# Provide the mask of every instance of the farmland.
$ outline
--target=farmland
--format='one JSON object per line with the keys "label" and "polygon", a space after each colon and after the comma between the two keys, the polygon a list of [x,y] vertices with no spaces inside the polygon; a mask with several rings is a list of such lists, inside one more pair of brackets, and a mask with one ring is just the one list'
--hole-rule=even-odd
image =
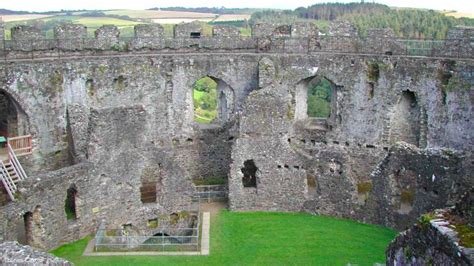
{"label": "farmland", "polygon": [[[110,10],[108,11],[96,11],[93,13],[86,11],[49,14],[26,14],[4,15],[2,17],[5,22],[6,38],[10,39],[10,28],[17,24],[30,25],[35,25],[45,32],[47,38],[53,38],[53,28],[58,25],[64,23],[82,24],[87,27],[88,36],[93,37],[96,29],[103,25],[111,24],[115,25],[120,29],[122,37],[128,37],[133,36],[133,26],[146,23],[158,23],[163,25],[166,35],[172,36],[173,24],[186,23],[197,20],[201,22],[203,26],[203,36],[211,36],[211,26],[207,24],[212,22],[227,23],[243,21],[250,18],[250,14],[225,14],[221,15],[213,13],[192,12],[184,11],[148,10]],[[242,28],[241,31],[247,33],[248,29]]]}

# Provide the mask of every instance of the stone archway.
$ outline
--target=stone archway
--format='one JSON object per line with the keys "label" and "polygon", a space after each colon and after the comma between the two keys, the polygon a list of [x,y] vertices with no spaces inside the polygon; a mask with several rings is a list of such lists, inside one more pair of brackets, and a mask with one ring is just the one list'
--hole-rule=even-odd
{"label": "stone archway", "polygon": [[[224,80],[208,75],[196,80],[193,84],[193,109],[195,121],[200,122],[218,124],[226,122],[230,119],[234,111],[234,91]],[[202,116],[202,111],[203,107],[212,107],[206,110],[206,114],[211,114],[206,117]]]}
{"label": "stone archway", "polygon": [[295,120],[298,121],[310,119],[326,120],[327,122],[335,120],[337,103],[336,104],[337,97],[336,84],[332,81],[324,76],[318,75],[305,78],[296,84],[295,101]]}
{"label": "stone archway", "polygon": [[0,90],[0,136],[11,137],[15,136],[26,135],[30,133],[29,118],[26,113],[22,107],[12,95],[4,90]]}

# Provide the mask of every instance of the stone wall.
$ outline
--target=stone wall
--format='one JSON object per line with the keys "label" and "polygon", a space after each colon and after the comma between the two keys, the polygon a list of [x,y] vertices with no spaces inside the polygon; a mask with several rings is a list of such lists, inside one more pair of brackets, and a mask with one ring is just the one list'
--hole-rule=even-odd
{"label": "stone wall", "polygon": [[[438,123],[434,121],[448,113],[454,112],[469,120],[468,110],[472,104],[455,100],[447,104],[443,103],[438,70],[442,69],[442,61],[411,62],[400,58],[396,61],[388,57],[370,58],[330,57],[314,57],[307,61],[299,56],[281,58],[275,56],[262,59],[259,64],[261,89],[250,94],[244,106],[240,120],[240,136],[233,147],[229,196],[231,209],[242,210],[304,210],[308,212],[352,218],[366,222],[382,224],[395,228],[404,228],[425,211],[451,204],[464,191],[474,185],[467,177],[472,168],[468,162],[473,159],[466,147],[474,145],[466,137],[472,135],[469,123],[448,119]],[[330,118],[322,122],[298,114],[300,106],[306,104],[305,91],[298,93],[299,83],[317,76],[325,77],[333,83],[335,88]],[[258,169],[256,187],[247,187],[243,185],[245,161],[253,160]],[[453,143],[454,138],[444,137],[444,132],[451,131],[450,127],[459,129],[457,144]],[[465,90],[458,87],[448,98],[468,97]],[[430,150],[426,151],[411,146],[392,145],[400,139]],[[457,65],[460,77],[470,71],[471,65]],[[472,88],[473,82],[466,76],[463,82]],[[400,198],[411,202],[409,207],[401,203]],[[406,93],[411,97],[408,104],[404,104]],[[416,70],[412,67],[420,63],[424,68]],[[463,152],[450,155],[455,149]],[[428,182],[434,174],[436,180]],[[312,67],[311,62],[319,62]],[[463,126],[454,126],[460,122]],[[412,111],[414,105],[417,112]]]}
{"label": "stone wall", "polygon": [[175,25],[174,30],[174,37],[177,38],[200,38],[203,34],[202,26],[201,26],[200,22],[196,21],[189,23],[183,23]]}
{"label": "stone wall", "polygon": [[205,36],[201,24],[196,22],[175,25],[173,36],[165,36],[162,26],[158,24],[136,25],[134,38],[119,39],[120,32],[115,26],[107,25],[96,30],[95,38],[86,38],[84,26],[67,24],[55,29],[55,39],[45,39],[45,34],[34,27],[26,26],[17,26],[12,28],[12,41],[5,40],[6,48],[1,51],[7,59],[16,59],[36,57],[52,57],[72,55],[77,56],[76,51],[84,51],[83,55],[110,53],[126,53],[144,49],[158,51],[165,53],[171,50],[177,50],[181,52],[189,52],[213,50],[218,51],[242,51],[274,53],[315,53],[323,51],[328,52],[374,54],[429,56],[463,58],[472,58],[471,28],[458,28],[452,29],[448,39],[442,42],[427,42],[422,44],[398,40],[390,29],[376,29],[369,31],[367,38],[360,38],[354,26],[345,22],[335,22],[330,24],[328,35],[319,35],[319,31],[313,23],[298,22],[292,25],[280,24],[267,24],[263,23],[254,25],[251,37],[240,36],[238,29],[226,26],[214,26],[212,30],[212,36]]}
{"label": "stone wall", "polygon": [[[41,230],[37,230],[39,239],[31,244],[41,248],[50,248],[92,233],[103,218],[117,227],[127,223],[139,224],[155,218],[162,213],[166,214],[189,209],[194,190],[192,179],[221,177],[226,178],[229,171],[231,146],[238,135],[235,131],[235,116],[249,92],[256,86],[256,70],[253,57],[240,56],[231,60],[226,56],[173,57],[111,58],[105,60],[98,58],[92,66],[88,60],[27,63],[23,63],[7,68],[12,71],[4,77],[5,93],[17,101],[26,112],[34,141],[34,154],[22,162],[30,178],[17,201],[2,207],[2,218],[1,235],[4,240],[15,240],[21,238],[17,233],[16,227],[24,228],[23,215],[28,212],[34,214],[37,206],[41,206],[36,213],[41,213]],[[221,83],[228,84],[224,88],[231,96],[228,118],[211,127],[201,126],[194,122],[192,100],[192,85],[203,76],[211,76]],[[83,201],[78,209],[79,217],[73,222],[67,221],[64,206],[67,188],[75,183],[79,198]],[[156,199],[153,203],[143,203],[141,198],[142,188],[151,184],[155,187]],[[80,166],[67,167],[71,163],[87,162],[92,165],[80,168],[82,172],[75,174],[75,169]],[[63,156],[73,155],[73,161],[63,162]],[[57,172],[49,172],[60,167],[66,167]],[[240,79],[241,74],[251,79]],[[44,191],[48,191],[48,197],[44,197]]]}
{"label": "stone wall", "polygon": [[472,190],[468,193],[464,194],[454,208],[446,209],[438,209],[432,213],[423,215],[416,224],[412,226],[407,230],[398,235],[396,239],[392,241],[386,251],[387,257],[387,265],[424,265],[428,264],[435,265],[474,265],[474,249],[472,243],[466,243],[463,234],[466,234],[466,229],[460,229],[468,227],[472,235],[473,227],[468,222],[471,215],[473,203],[472,196]]}
{"label": "stone wall", "polygon": [[219,25],[215,25],[217,26],[213,26],[213,30],[212,33],[214,37],[236,37],[240,36],[240,32],[238,28],[233,26]]}
{"label": "stone wall", "polygon": [[[133,50],[124,50],[116,27],[103,27],[92,42],[102,51],[74,50],[60,58],[17,60],[9,59],[0,63],[0,88],[20,106],[27,118],[29,131],[33,136],[34,154],[22,160],[30,179],[22,184],[18,200],[0,208],[0,235],[3,240],[20,239],[26,213],[35,226],[29,227],[36,237],[32,243],[40,248],[50,248],[93,232],[103,218],[117,227],[127,223],[142,223],[158,215],[188,209],[194,189],[191,179],[229,176],[230,208],[234,210],[262,210],[301,211],[344,217],[401,228],[412,223],[419,214],[454,202],[473,182],[466,177],[472,170],[473,133],[471,92],[474,84],[472,59],[454,60],[390,55],[325,53],[273,53],[275,47],[303,47],[282,38],[271,38],[261,45],[268,53],[241,53],[240,40],[256,48],[255,39],[221,38],[234,46],[231,53],[208,52],[223,46],[214,39],[164,39],[157,47],[176,47],[156,54],[144,54],[132,51],[143,49],[155,49],[155,43],[137,42]],[[210,127],[194,123],[192,85],[206,75],[221,84],[228,104],[225,118]],[[325,77],[332,85],[331,112],[329,119],[310,119],[300,107],[307,105],[307,81],[317,77]],[[64,209],[67,190],[73,183],[77,189],[79,202],[76,221],[68,221]],[[152,202],[143,202],[143,195],[149,187],[154,192]],[[360,41],[349,36],[348,45],[355,49]],[[278,28],[279,34],[293,34],[291,27]],[[137,31],[137,37],[145,40],[146,27]],[[192,54],[180,48],[198,44]],[[396,143],[404,140],[414,146]],[[114,45],[117,53],[106,49]],[[30,55],[17,50],[18,55]],[[161,34],[158,26],[154,34]],[[311,28],[300,32],[314,32]]]}
{"label": "stone wall", "polygon": [[5,242],[0,244],[0,263],[3,265],[43,265],[68,266],[73,265],[72,263],[63,259],[54,256],[47,253],[35,250],[28,246],[21,245],[15,242]]}
{"label": "stone wall", "polygon": [[83,39],[87,37],[87,29],[84,25],[70,24],[64,24],[59,26],[55,27],[54,31],[54,35],[58,42],[59,49],[66,50],[81,50],[84,48],[84,44]]}

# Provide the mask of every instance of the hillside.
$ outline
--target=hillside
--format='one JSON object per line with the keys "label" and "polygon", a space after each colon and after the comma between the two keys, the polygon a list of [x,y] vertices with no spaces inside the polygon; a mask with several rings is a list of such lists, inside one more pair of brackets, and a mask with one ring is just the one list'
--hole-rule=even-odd
{"label": "hillside", "polygon": [[250,23],[283,21],[289,23],[300,20],[307,20],[314,21],[324,31],[328,22],[336,20],[345,20],[354,24],[358,29],[360,35],[365,35],[370,28],[383,28],[388,27],[392,28],[398,37],[413,38],[441,39],[445,38],[448,29],[458,25],[474,26],[474,19],[462,17],[463,18],[456,18],[450,15],[448,17],[445,13],[432,10],[421,9],[391,8],[385,5],[369,3],[327,3],[325,4],[318,4],[305,8],[299,8],[292,11],[265,11],[253,13],[251,18]]}

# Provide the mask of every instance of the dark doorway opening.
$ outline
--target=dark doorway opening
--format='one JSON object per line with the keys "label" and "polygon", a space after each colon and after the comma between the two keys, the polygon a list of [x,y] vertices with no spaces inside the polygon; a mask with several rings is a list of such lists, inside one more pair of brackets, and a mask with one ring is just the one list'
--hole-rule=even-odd
{"label": "dark doorway opening", "polygon": [[252,160],[247,160],[244,162],[244,166],[241,170],[244,176],[243,175],[242,182],[244,187],[256,187],[257,185],[257,173],[258,169],[255,164],[256,163]]}

